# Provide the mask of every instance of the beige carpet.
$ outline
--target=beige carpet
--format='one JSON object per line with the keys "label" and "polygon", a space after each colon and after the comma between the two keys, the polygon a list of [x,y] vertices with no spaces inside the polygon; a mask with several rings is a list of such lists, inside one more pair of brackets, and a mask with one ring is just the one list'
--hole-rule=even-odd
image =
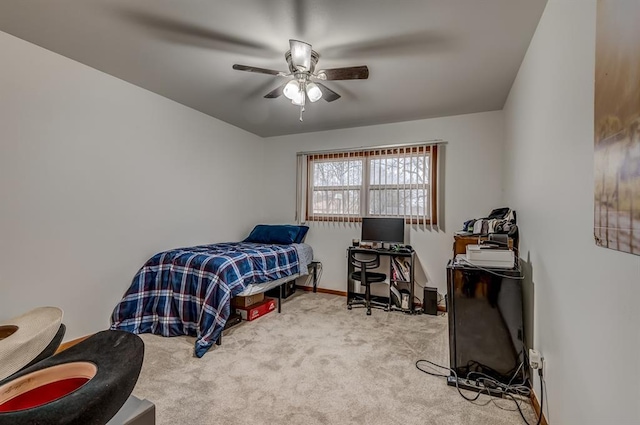
{"label": "beige carpet", "polygon": [[[444,365],[448,364],[447,316],[409,315],[374,310],[372,316],[366,316],[363,309],[346,310],[344,297],[300,291],[283,303],[283,313],[273,312],[252,322],[244,322],[224,333],[222,346],[214,346],[201,360],[192,356],[194,338],[186,337],[165,338],[152,335],[142,335],[146,348],[144,366],[133,395],[152,401],[157,406],[157,424],[381,424],[440,424],[489,424],[494,425],[523,423],[517,412],[502,410],[493,403],[477,406],[461,398],[454,387],[447,386],[445,379],[429,376],[417,370],[413,364],[419,359],[428,359]],[[499,406],[514,409],[513,403],[498,399]],[[536,423],[529,407],[523,406],[531,423]],[[486,402],[490,399],[483,395],[479,401]]]}

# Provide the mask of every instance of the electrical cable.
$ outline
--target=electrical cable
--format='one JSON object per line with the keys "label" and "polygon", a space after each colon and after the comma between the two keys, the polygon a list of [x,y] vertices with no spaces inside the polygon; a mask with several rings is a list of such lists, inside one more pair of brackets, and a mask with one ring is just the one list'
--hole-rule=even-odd
{"label": "electrical cable", "polygon": [[[467,374],[472,373],[485,373],[485,375],[494,375],[489,377],[494,380],[499,379],[501,382],[511,378],[512,381],[517,374],[517,373],[521,368],[523,364],[528,364],[528,360],[526,356],[525,350],[521,350],[518,357],[519,359],[521,354],[524,357],[520,364],[517,368],[515,367],[503,374],[496,371],[490,367],[476,361],[472,360],[468,361],[466,365],[460,368],[468,371]],[[522,382],[514,385],[525,385],[525,381]]]}
{"label": "electrical cable", "polygon": [[[320,280],[323,270],[323,266],[321,262],[317,261],[316,270],[316,287],[319,286]],[[304,285],[305,287],[310,285],[313,286],[313,273],[308,273],[306,276],[306,281],[305,279]],[[311,265],[309,264],[308,268]]]}
{"label": "electrical cable", "polygon": [[[546,388],[546,381],[541,376],[542,385],[540,386],[544,386],[544,392],[548,392]],[[547,419],[549,416],[549,409],[547,405]],[[543,414],[543,411],[541,406],[541,414]]]}
{"label": "electrical cable", "polygon": [[316,281],[317,285],[319,285],[323,272],[323,266],[322,262],[318,262],[319,270],[319,272],[316,272]]}
{"label": "electrical cable", "polygon": [[519,280],[524,280],[525,278],[524,273],[521,273],[521,276],[513,276],[505,275],[477,265],[463,258],[456,258],[456,261],[458,261],[462,263],[467,266],[481,270],[499,277],[508,279]]}
{"label": "electrical cable", "polygon": [[541,389],[541,393],[540,410],[539,417],[536,425],[540,425],[543,416],[544,408],[544,391],[545,383],[543,375],[543,371],[542,366],[538,371],[539,376],[541,383],[540,387]]}
{"label": "electrical cable", "polygon": [[323,264],[320,262],[319,261],[317,266],[316,273],[316,281],[318,285],[319,285],[323,272]]}
{"label": "electrical cable", "polygon": [[[456,388],[461,397],[470,402],[475,402],[482,394],[484,390],[480,390],[475,397],[471,398],[463,394],[459,386],[458,381],[458,376],[455,370],[437,364],[428,360],[423,359],[416,361],[415,365],[417,369],[425,373],[433,376],[449,378],[449,375],[440,374],[436,373],[429,372],[421,368],[419,365],[420,362],[425,362],[431,365],[435,366],[444,370],[448,370],[454,375],[455,379]],[[480,406],[484,406],[490,403],[492,399],[489,399],[485,404],[473,403]],[[487,387],[487,395],[491,395],[489,390]]]}
{"label": "electrical cable", "polygon": [[518,368],[509,381],[507,385],[507,386],[511,386],[513,380],[518,373],[522,367],[524,363],[524,359],[523,362],[521,362]]}
{"label": "electrical cable", "polygon": [[439,377],[447,378],[451,375],[447,375],[439,373],[435,373],[427,371],[421,368],[420,369],[419,363],[421,362],[425,362],[436,366],[440,368],[449,370],[453,373],[455,374],[456,373],[452,370],[436,364],[432,362],[427,360],[422,359],[417,361],[416,361],[415,365],[417,369],[429,375]]}
{"label": "electrical cable", "polygon": [[[499,409],[511,412],[517,412],[517,407],[512,409],[502,406],[498,403],[499,400],[494,397],[491,398],[491,399],[494,405]],[[520,406],[527,401],[527,399],[520,398],[520,397],[515,399],[518,401],[516,403]],[[510,403],[512,401],[510,400],[506,400]]]}
{"label": "electrical cable", "polygon": [[[536,425],[540,425],[542,418],[543,414],[544,400],[544,380],[542,372],[542,369],[538,369],[539,376],[541,381],[541,391],[540,412]],[[520,407],[516,401],[516,406],[523,420],[527,425],[531,425],[526,419]],[[509,397],[515,401],[515,398],[510,394],[504,394]]]}
{"label": "electrical cable", "polygon": [[[475,381],[476,385],[482,385],[476,396],[472,398],[464,395],[459,386],[459,380],[457,372],[453,369],[423,359],[416,361],[415,365],[418,370],[429,375],[439,377],[443,377],[448,379],[451,375],[435,372],[435,368],[439,368],[443,370],[447,370],[455,377],[455,385],[460,395],[466,400],[472,402],[477,405],[482,406],[492,403],[500,409],[513,412],[518,411],[526,425],[531,425],[527,420],[520,405],[527,400],[521,397],[529,398],[532,393],[530,388],[524,382],[513,384],[514,379],[516,378],[524,366],[526,357],[526,352],[523,356],[523,360],[517,367],[509,380],[508,385],[482,372],[474,371],[468,371],[466,378],[467,381]],[[498,404],[491,393],[498,393],[506,399],[513,401],[515,405],[516,409],[509,409]],[[540,413],[536,425],[540,425],[543,412],[544,400],[544,381],[541,367],[538,371],[541,381],[541,392]],[[481,404],[476,402],[486,389],[486,394],[490,396],[488,402]],[[497,372],[476,362],[469,362],[468,367],[476,363],[479,368],[484,368],[491,373],[497,373]],[[421,363],[426,363],[433,371],[426,370],[421,367]]]}
{"label": "electrical cable", "polygon": [[[494,378],[490,376],[480,372],[476,372],[472,371],[467,374],[467,379],[472,379],[472,375],[480,375],[480,379],[474,379],[477,381],[482,380],[484,385],[484,381],[492,382],[492,385],[505,390],[506,391],[510,390],[514,390],[522,395],[528,396],[530,393],[530,389],[523,384],[510,385],[512,384],[504,384]],[[516,376],[514,375],[512,379]],[[518,372],[520,368],[519,366]]]}

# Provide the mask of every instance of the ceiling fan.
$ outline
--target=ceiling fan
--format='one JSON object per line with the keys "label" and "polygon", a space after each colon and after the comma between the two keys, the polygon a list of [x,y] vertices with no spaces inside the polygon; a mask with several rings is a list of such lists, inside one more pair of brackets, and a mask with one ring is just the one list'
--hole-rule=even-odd
{"label": "ceiling fan", "polygon": [[262,68],[236,64],[233,65],[233,69],[243,71],[267,74],[282,77],[294,77],[292,79],[263,96],[267,98],[276,98],[283,95],[295,105],[300,106],[300,121],[303,121],[303,113],[305,109],[306,99],[314,103],[322,98],[328,102],[332,102],[342,97],[319,81],[363,79],[368,79],[369,71],[367,66],[346,67],[316,71],[316,66],[320,56],[316,51],[312,50],[311,44],[296,40],[290,40],[290,49],[284,54],[290,71],[285,72]]}

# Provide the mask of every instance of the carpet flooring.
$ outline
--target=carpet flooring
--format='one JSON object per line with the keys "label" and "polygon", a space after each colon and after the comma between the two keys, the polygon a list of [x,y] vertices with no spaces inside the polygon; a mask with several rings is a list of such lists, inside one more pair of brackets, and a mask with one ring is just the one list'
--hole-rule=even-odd
{"label": "carpet flooring", "polygon": [[[443,425],[464,424],[495,425],[524,423],[517,412],[499,408],[514,409],[513,402],[481,396],[478,401],[486,406],[476,405],[464,400],[454,387],[447,386],[445,379],[427,375],[415,369],[416,360],[427,359],[443,365],[448,365],[448,333],[446,316],[410,315],[374,309],[372,316],[366,316],[364,309],[347,310],[345,297],[299,291],[284,302],[282,313],[272,312],[252,322],[244,322],[224,332],[222,346],[214,346],[201,360],[193,356],[194,337],[165,338],[147,334],[141,336],[145,343],[145,357],[142,371],[133,394],[156,404],[157,424],[362,424],[385,425],[436,424]],[[522,404],[530,423],[536,423],[530,406]]]}

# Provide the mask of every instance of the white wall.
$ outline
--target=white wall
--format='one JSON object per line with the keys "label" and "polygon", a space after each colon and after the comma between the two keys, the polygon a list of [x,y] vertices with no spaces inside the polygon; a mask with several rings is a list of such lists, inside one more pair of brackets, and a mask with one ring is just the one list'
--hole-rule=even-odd
{"label": "white wall", "polygon": [[167,248],[243,238],[260,217],[254,201],[258,193],[256,180],[260,174],[262,141],[258,137],[147,91],[6,34],[0,32],[0,54],[2,61],[0,76],[0,322],[40,305],[52,305],[64,308],[68,339],[107,328],[112,310],[145,260],[156,252]]}
{"label": "white wall", "polygon": [[[550,422],[557,424],[640,424],[640,329],[640,313],[637,304],[640,297],[640,257],[596,247],[593,238],[593,162],[595,27],[596,0],[549,0],[505,107],[505,201],[517,210],[521,235],[521,256],[529,262],[534,290],[534,345],[545,357]],[[535,391],[540,395],[539,383]]]}
{"label": "white wall", "polygon": [[[276,137],[266,139],[265,160],[270,170],[265,181],[264,202],[265,222],[294,222],[295,194],[296,152],[328,149],[382,145],[437,139],[448,141],[444,163],[444,231],[411,231],[410,243],[416,250],[421,265],[429,281],[421,280],[419,284],[437,287],[442,295],[446,292],[446,264],[452,253],[453,232],[462,228],[463,222],[471,218],[485,216],[494,208],[501,206],[502,189],[501,172],[503,137],[503,119],[501,111],[483,113],[313,133]],[[315,257],[323,262],[324,270],[320,284],[323,288],[346,291],[346,249],[354,238],[360,238],[360,225],[340,225],[312,223],[306,241],[314,247]]]}

